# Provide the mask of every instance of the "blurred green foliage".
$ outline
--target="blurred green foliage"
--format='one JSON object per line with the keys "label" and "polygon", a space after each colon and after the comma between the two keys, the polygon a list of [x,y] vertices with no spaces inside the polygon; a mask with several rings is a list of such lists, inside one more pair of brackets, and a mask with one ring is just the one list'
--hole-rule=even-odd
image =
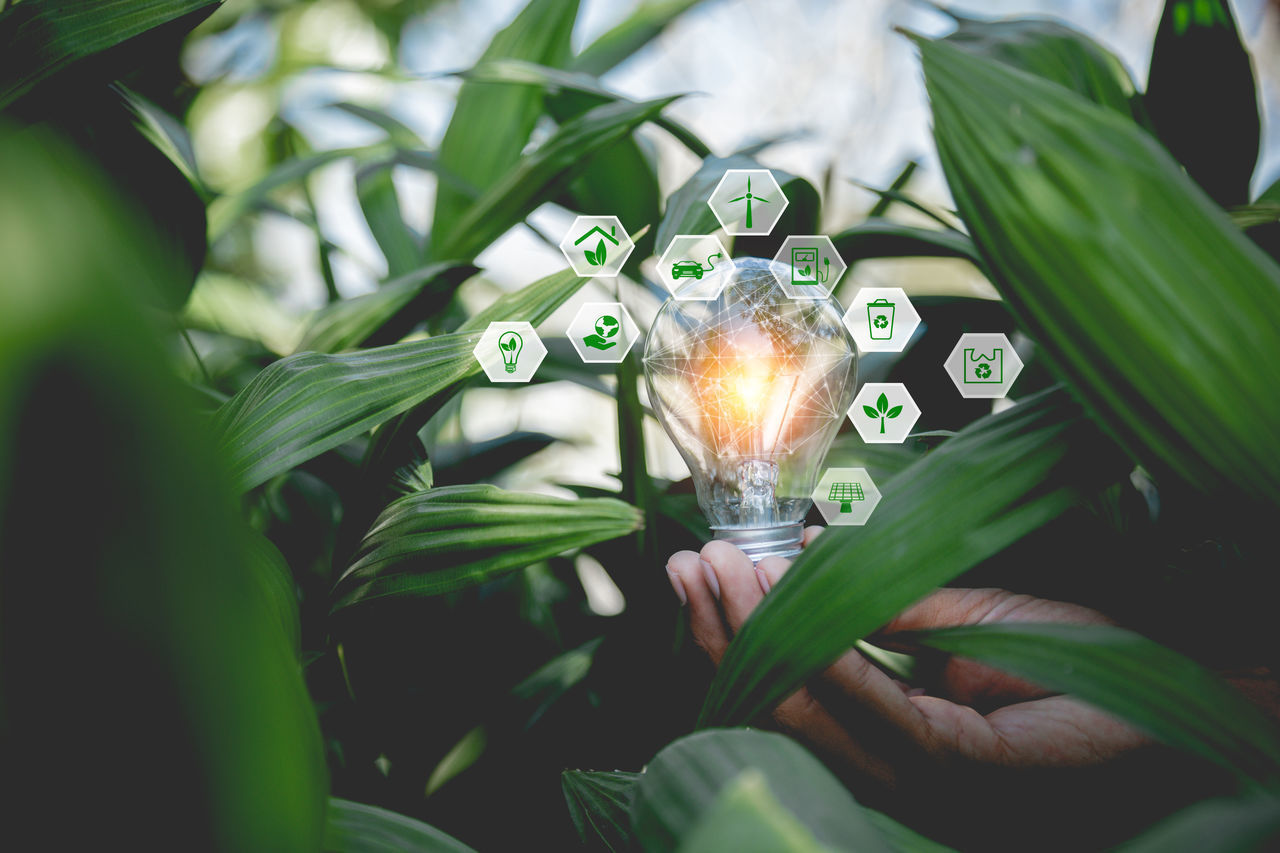
{"label": "blurred green foliage", "polygon": [[[1275,189],[1247,197],[1258,146],[1257,85],[1226,0],[1168,0],[1144,93],[1107,50],[1058,23],[964,19],[942,41],[919,41],[942,164],[957,210],[943,215],[911,195],[912,163],[859,222],[839,223],[833,238],[846,259],[929,258],[979,269],[1004,300],[945,294],[916,299],[925,326],[906,353],[863,358],[863,380],[907,382],[927,417],[906,446],[871,447],[844,433],[830,460],[869,468],[886,495],[872,526],[829,532],[808,549],[735,639],[716,674],[692,645],[660,567],[667,554],[708,538],[688,485],[650,476],[637,351],[611,374],[553,349],[541,372],[614,401],[619,462],[615,488],[571,487],[579,499],[521,495],[494,485],[562,436],[520,430],[479,443],[457,437],[458,409],[477,390],[474,343],[491,320],[541,322],[577,296],[582,280],[564,270],[471,309],[492,287],[478,257],[542,206],[621,215],[640,245],[617,285],[621,302],[654,298],[639,262],[673,235],[715,229],[705,199],[725,168],[756,168],[770,145],[719,155],[664,112],[673,97],[636,104],[600,81],[697,1],[652,0],[574,55],[578,3],[531,0],[460,77],[454,116],[434,149],[385,108],[343,100],[332,106],[381,134],[366,146],[316,150],[280,107],[286,87],[335,60],[317,25],[366,37],[380,59],[362,73],[396,82],[402,35],[435,4],[354,0],[96,3],[20,0],[0,7],[0,735],[8,838],[53,836],[80,850],[118,839],[136,849],[352,850],[574,849],[946,849],[861,804],[802,747],[782,736],[702,725],[744,724],[936,584],[998,585],[1097,607],[1144,634],[971,628],[925,640],[1075,693],[1195,756],[1239,793],[1195,805],[1130,842],[1134,849],[1245,849],[1277,839],[1276,733],[1214,676],[1211,666],[1275,664],[1276,624],[1263,591],[1277,562],[1266,524],[1276,514],[1280,290]],[[961,331],[1021,332],[1029,363],[1008,411],[958,397],[938,367]],[[374,293],[343,299],[333,269],[345,251],[329,236],[313,194],[321,169],[350,162],[353,195],[388,272]],[[289,307],[253,246],[265,216],[289,218],[313,236],[326,305],[306,316]],[[786,233],[817,233],[824,199],[808,177],[777,172],[791,204],[773,236],[739,239],[734,253],[772,256]],[[249,76],[225,63],[196,85],[180,72],[179,51],[246,35],[269,40],[268,58]],[[257,131],[202,163],[194,138],[236,102],[262,119]],[[666,133],[701,165],[664,198],[647,133]],[[435,203],[427,232],[410,226],[397,169],[434,179]],[[1140,833],[1097,815],[1096,844]],[[616,585],[620,606],[592,601],[591,574]]]}

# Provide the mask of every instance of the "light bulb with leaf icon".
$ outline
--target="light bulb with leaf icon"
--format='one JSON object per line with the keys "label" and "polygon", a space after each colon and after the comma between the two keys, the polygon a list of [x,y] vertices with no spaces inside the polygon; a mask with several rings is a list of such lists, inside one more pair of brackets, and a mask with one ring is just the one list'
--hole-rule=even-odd
{"label": "light bulb with leaf icon", "polygon": [[880,434],[885,434],[885,420],[897,418],[903,410],[902,404],[890,408],[886,393],[881,393],[877,399],[875,407],[863,405],[864,413],[867,417],[880,420]]}
{"label": "light bulb with leaf icon", "polygon": [[523,343],[523,338],[515,331],[506,331],[498,337],[497,345],[503,360],[505,371],[509,373],[515,373],[517,368],[517,362]]}

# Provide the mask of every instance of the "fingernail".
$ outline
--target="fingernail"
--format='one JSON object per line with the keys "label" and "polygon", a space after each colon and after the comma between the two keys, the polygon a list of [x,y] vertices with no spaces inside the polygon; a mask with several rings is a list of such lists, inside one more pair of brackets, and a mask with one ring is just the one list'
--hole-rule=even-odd
{"label": "fingernail", "polygon": [[715,598],[719,599],[721,592],[717,576],[712,566],[706,560],[699,560],[707,582]]}
{"label": "fingernail", "polygon": [[765,573],[758,567],[755,567],[755,572],[760,586],[763,592],[767,594],[770,591],[771,587],[769,580]]}
{"label": "fingernail", "polygon": [[907,690],[906,695],[910,697],[922,696],[926,694],[926,689],[922,687],[918,687]]}
{"label": "fingernail", "polygon": [[669,579],[674,591],[682,606],[687,605],[687,595],[680,576],[668,567],[666,569]]}

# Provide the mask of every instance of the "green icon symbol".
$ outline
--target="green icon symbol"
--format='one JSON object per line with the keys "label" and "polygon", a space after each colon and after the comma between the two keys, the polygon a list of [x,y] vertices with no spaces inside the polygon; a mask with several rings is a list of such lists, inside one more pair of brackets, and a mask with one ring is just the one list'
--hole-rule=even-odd
{"label": "green icon symbol", "polygon": [[520,335],[513,331],[507,331],[500,335],[497,342],[503,361],[506,373],[515,373],[517,368],[517,360],[522,348],[523,341]]}
{"label": "green icon symbol", "polygon": [[618,319],[610,315],[602,315],[594,323],[595,333],[584,336],[583,341],[586,346],[600,350],[606,350],[615,346],[617,341],[609,339],[618,336],[620,325]]}
{"label": "green icon symbol", "polygon": [[828,500],[840,503],[840,513],[852,513],[852,502],[865,501],[865,495],[861,484],[854,482],[838,482],[831,485]]}
{"label": "green icon symbol", "polygon": [[753,195],[751,191],[751,179],[749,174],[747,180],[746,194],[728,200],[729,204],[745,200],[746,206],[745,228],[749,230],[753,227],[753,211],[752,202],[756,201],[767,204],[772,202],[765,198],[757,195]]}
{"label": "green icon symbol", "polygon": [[1003,380],[1003,347],[994,347],[989,355],[982,353],[973,348],[964,349],[963,375],[965,384],[1001,384]]}
{"label": "green icon symbol", "polygon": [[717,252],[707,256],[707,266],[705,267],[695,261],[689,260],[677,261],[673,263],[671,274],[673,280],[677,280],[683,277],[690,277],[700,280],[705,274],[714,270],[713,258],[723,258],[722,253]]}
{"label": "green icon symbol", "polygon": [[867,417],[880,420],[880,434],[885,434],[885,420],[897,418],[901,413],[904,406],[898,405],[890,408],[886,394],[881,393],[877,400],[875,408],[865,405],[863,407],[864,413]]}
{"label": "green icon symbol", "polygon": [[818,270],[818,248],[796,247],[791,249],[792,284],[805,285],[823,284],[830,280],[830,258],[824,258],[825,272]]}
{"label": "green icon symbol", "polygon": [[616,228],[612,227],[607,234],[601,226],[593,226],[573,242],[575,246],[579,245],[598,231],[600,237],[595,250],[584,249],[584,256],[588,263],[594,266],[603,266],[607,259],[607,248],[605,240],[611,242],[614,246],[618,246],[619,242],[615,235]]}
{"label": "green icon symbol", "polygon": [[875,340],[888,340],[892,338],[895,307],[895,303],[883,298],[868,303],[867,309],[870,328],[870,339]]}

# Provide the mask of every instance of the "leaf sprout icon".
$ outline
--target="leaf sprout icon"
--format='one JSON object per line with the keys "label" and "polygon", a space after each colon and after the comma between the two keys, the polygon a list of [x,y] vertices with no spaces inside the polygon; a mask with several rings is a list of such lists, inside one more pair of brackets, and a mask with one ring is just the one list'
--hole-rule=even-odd
{"label": "leaf sprout icon", "polygon": [[865,405],[863,407],[865,415],[870,418],[880,420],[880,434],[885,434],[885,418],[892,419],[897,418],[901,413],[904,406],[898,405],[890,408],[887,397],[885,393],[881,393],[877,400],[875,408]]}
{"label": "leaf sprout icon", "polygon": [[990,377],[992,372],[990,365],[985,363],[979,363],[974,369],[975,376],[980,379],[986,379]]}
{"label": "leaf sprout icon", "polygon": [[874,327],[883,329],[888,326],[888,318],[882,314],[875,316],[873,321]]}

